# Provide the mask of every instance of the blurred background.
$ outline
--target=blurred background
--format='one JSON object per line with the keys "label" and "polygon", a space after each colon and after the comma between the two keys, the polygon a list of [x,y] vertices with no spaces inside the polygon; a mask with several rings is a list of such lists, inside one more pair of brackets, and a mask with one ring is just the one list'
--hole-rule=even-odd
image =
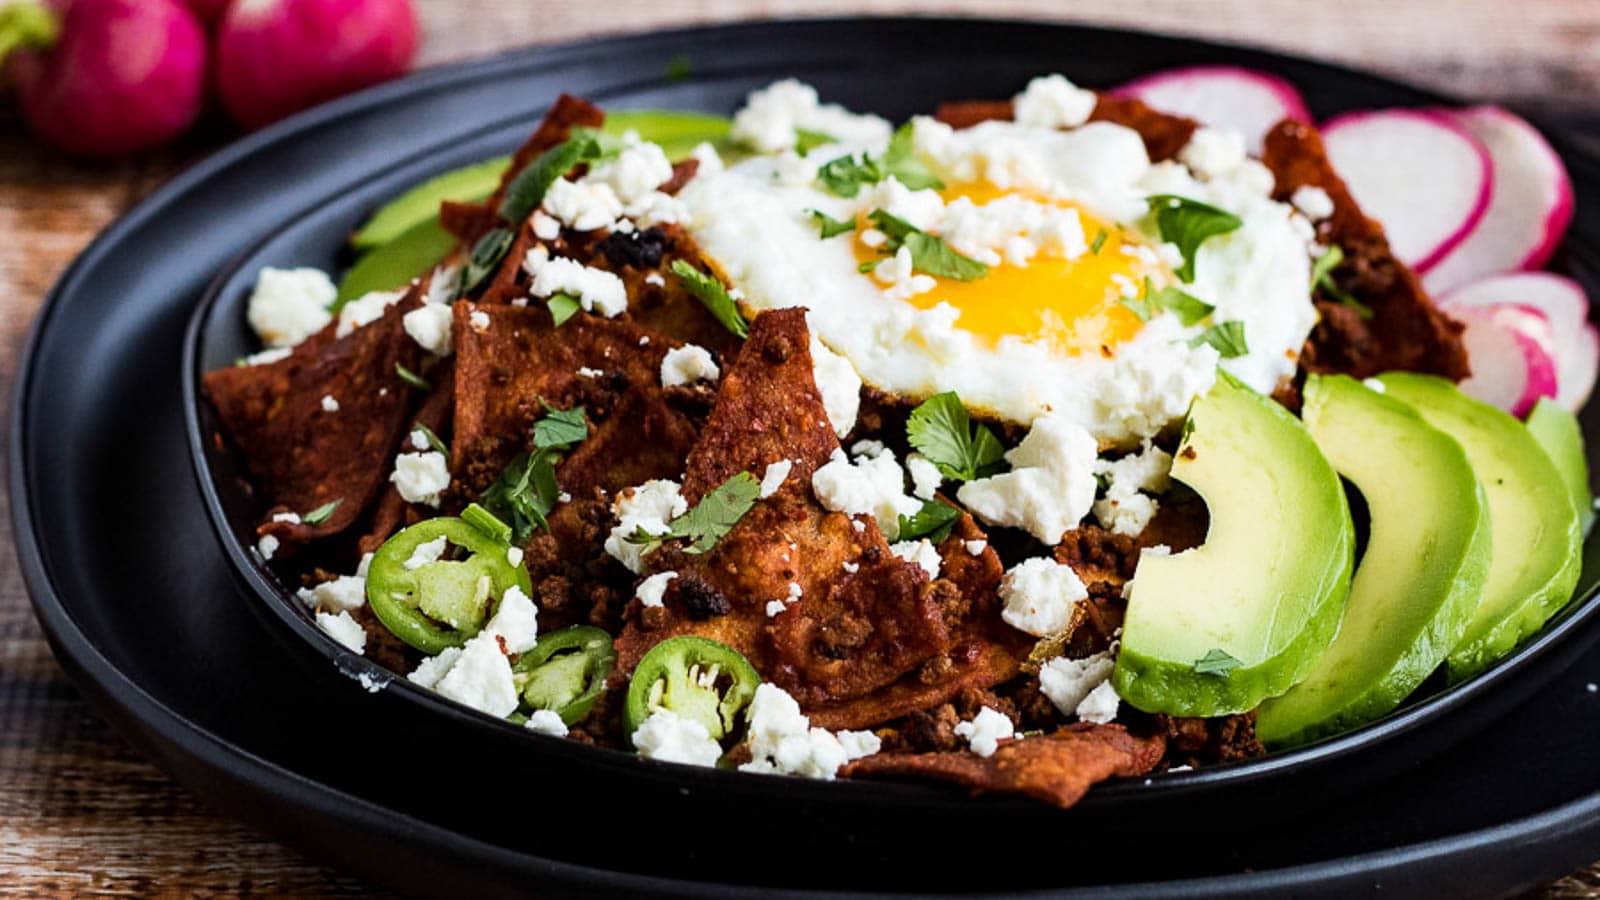
{"label": "blurred background", "polygon": [[[1500,103],[1563,129],[1600,134],[1600,0],[1208,0],[1012,0],[1008,2],[897,0],[613,0],[598,4],[520,0],[232,0],[171,0],[73,0],[72,8],[0,0],[0,53],[14,49],[0,81],[0,397],[7,397],[25,334],[44,295],[66,265],[98,231],[176,173],[256,126],[325,96],[407,71],[522,47],[598,35],[756,18],[869,14],[922,15],[955,14],[1097,24],[1245,43],[1346,63],[1469,99]],[[12,552],[8,518],[0,518],[0,895],[115,893],[327,896],[364,894],[363,887],[246,828],[218,818],[128,749],[81,701],[51,656],[32,616]],[[341,29],[347,43],[319,50],[285,38],[290,14]],[[1545,896],[1600,896],[1598,868],[1550,886]],[[137,47],[111,40],[132,33],[146,36]],[[121,16],[137,24],[121,31],[110,26]]]}

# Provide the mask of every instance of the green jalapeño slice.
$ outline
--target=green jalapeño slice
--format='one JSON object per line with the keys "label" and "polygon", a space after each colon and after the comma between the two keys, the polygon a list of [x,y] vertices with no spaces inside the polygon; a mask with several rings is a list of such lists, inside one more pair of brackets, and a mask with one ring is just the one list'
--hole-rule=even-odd
{"label": "green jalape\u00f1o slice", "polygon": [[385,627],[410,646],[431,655],[461,644],[479,632],[504,593],[514,586],[531,595],[531,583],[525,569],[508,561],[509,545],[461,518],[443,517],[420,522],[395,534],[376,551],[367,572],[366,592],[373,612]]}
{"label": "green jalape\u00f1o slice", "polygon": [[535,648],[520,656],[513,668],[514,676],[523,704],[531,710],[553,710],[569,727],[586,716],[602,692],[616,659],[611,636],[601,629],[590,626],[572,626],[539,637]]}
{"label": "green jalape\u00f1o slice", "polygon": [[733,730],[739,714],[750,702],[761,680],[759,675],[741,653],[714,640],[686,635],[668,639],[654,646],[639,660],[628,689],[624,710],[625,734],[632,735],[652,712],[663,708],[702,724],[713,739],[719,740]]}

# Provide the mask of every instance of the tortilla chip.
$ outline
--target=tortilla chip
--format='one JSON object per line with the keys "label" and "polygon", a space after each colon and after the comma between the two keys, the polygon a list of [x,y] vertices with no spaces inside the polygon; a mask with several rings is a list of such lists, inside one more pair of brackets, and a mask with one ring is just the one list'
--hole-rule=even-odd
{"label": "tortilla chip", "polygon": [[[397,531],[433,514],[433,509],[409,504],[392,484],[385,486],[368,522],[366,532],[358,541],[358,553],[373,552]],[[433,390],[423,402],[406,433],[408,439],[416,424],[424,425],[447,442],[454,401],[454,359],[446,359],[430,373]]]}
{"label": "tortilla chip", "polygon": [[1063,808],[1074,806],[1093,785],[1115,777],[1135,777],[1149,773],[1162,761],[1165,740],[1159,735],[1143,739],[1129,734],[1122,726],[1078,724],[1061,728],[1050,735],[1005,741],[989,758],[967,751],[914,754],[877,754],[847,764],[839,774],[854,778],[925,778],[966,786],[974,794],[1019,794]]}
{"label": "tortilla chip", "polygon": [[625,234],[614,233],[570,249],[571,254],[590,266],[617,274],[623,281],[629,298],[628,320],[688,343],[700,345],[730,359],[738,350],[742,341],[724,327],[689,290],[671,268],[673,261],[682,260],[702,271],[717,270],[687,231],[678,224],[665,224]]}
{"label": "tortilla chip", "polygon": [[[1104,121],[1125,126],[1139,133],[1143,139],[1151,162],[1173,159],[1188,142],[1200,124],[1194,120],[1161,112],[1134,98],[1120,98],[1101,93],[1089,121]],[[935,118],[955,128],[965,128],[990,120],[1009,120],[1013,118],[1013,103],[1009,100],[970,100],[941,103],[936,109]]]}
{"label": "tortilla chip", "polygon": [[[341,338],[335,337],[336,322],[295,348],[287,358],[269,364],[230,367],[204,374],[204,389],[270,509],[260,534],[272,534],[287,545],[340,533],[357,521],[387,483],[388,462],[409,426],[417,392],[397,375],[397,365],[415,372],[423,370],[423,352],[403,330],[402,315],[419,304],[420,285],[414,285],[405,297],[387,309],[381,318]],[[272,522],[272,513],[293,512],[302,515],[337,500],[338,506],[319,524]],[[332,396],[340,406],[334,413],[323,410],[323,397]]]}

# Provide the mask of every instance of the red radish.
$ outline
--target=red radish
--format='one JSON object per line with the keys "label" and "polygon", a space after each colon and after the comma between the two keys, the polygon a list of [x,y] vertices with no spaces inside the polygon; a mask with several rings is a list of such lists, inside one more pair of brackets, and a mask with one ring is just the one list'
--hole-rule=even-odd
{"label": "red radish", "polygon": [[26,0],[0,7],[0,57],[13,50],[6,62],[17,88],[23,118],[38,138],[70,154],[86,157],[114,157],[156,147],[189,129],[203,105],[207,51],[204,31],[190,10],[174,0],[69,0],[51,6]]}
{"label": "red radish", "polygon": [[1343,114],[1321,126],[1330,159],[1363,210],[1382,222],[1395,255],[1422,273],[1462,243],[1483,218],[1490,203],[1493,172],[1489,150],[1470,132],[1442,113],[1420,110],[1396,109]]}
{"label": "red radish", "polygon": [[233,0],[218,30],[218,85],[223,104],[235,119],[249,128],[256,128],[328,99],[402,75],[408,70],[418,43],[416,16],[409,0]]}
{"label": "red radish", "polygon": [[1427,273],[1423,282],[1430,292],[1438,294],[1490,274],[1539,268],[1551,257],[1573,216],[1573,190],[1562,160],[1533,126],[1515,115],[1497,107],[1483,106],[1447,113],[1484,143],[1493,161],[1494,183],[1490,204],[1483,219],[1470,235]]}
{"label": "red radish", "polygon": [[1494,276],[1453,290],[1443,295],[1440,302],[1456,310],[1473,307],[1490,307],[1513,303],[1535,308],[1542,312],[1550,325],[1556,368],[1556,399],[1565,408],[1576,411],[1586,402],[1595,384],[1597,371],[1600,367],[1600,337],[1587,319],[1589,305],[1582,287],[1570,279],[1549,272],[1530,272]]}
{"label": "red radish", "polygon": [[1463,393],[1491,404],[1520,418],[1542,397],[1556,395],[1557,379],[1551,324],[1538,308],[1521,304],[1504,303],[1491,306],[1448,307],[1447,312],[1465,323],[1464,340],[1473,372],[1460,386]]}
{"label": "red radish", "polygon": [[1115,96],[1135,97],[1161,111],[1187,116],[1208,125],[1236,130],[1244,136],[1247,148],[1253,154],[1259,154],[1265,134],[1283,118],[1311,122],[1311,115],[1301,95],[1291,84],[1276,75],[1240,67],[1219,65],[1186,67],[1162,71],[1138,78],[1112,91]]}
{"label": "red radish", "polygon": [[228,0],[186,0],[188,6],[202,22],[208,27],[214,26],[221,18],[228,4]]}

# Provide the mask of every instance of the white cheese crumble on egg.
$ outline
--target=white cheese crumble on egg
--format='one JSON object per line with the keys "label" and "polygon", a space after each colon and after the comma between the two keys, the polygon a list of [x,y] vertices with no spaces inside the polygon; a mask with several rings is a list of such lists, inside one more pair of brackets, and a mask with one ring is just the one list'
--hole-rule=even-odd
{"label": "white cheese crumble on egg", "polygon": [[1039,557],[1023,561],[1006,572],[999,588],[999,595],[1004,604],[1001,616],[1003,621],[1020,630],[1037,637],[1048,637],[1062,632],[1070,624],[1072,611],[1077,602],[1088,597],[1087,589],[1077,574],[1070,567],[1048,558]]}
{"label": "white cheese crumble on egg", "polygon": [[1076,527],[1093,505],[1097,484],[1093,475],[1098,453],[1096,442],[1081,426],[1061,416],[1050,414],[1038,418],[1022,441],[1004,456],[1013,466],[1011,471],[968,482],[959,489],[956,495],[972,514],[991,524],[1023,528],[1047,546],[1058,543],[1064,532]]}
{"label": "white cheese crumble on egg", "polygon": [[705,348],[692,343],[668,351],[663,358],[660,369],[660,376],[663,387],[685,385],[704,380],[714,382],[720,377],[720,370],[709,351]]}
{"label": "white cheese crumble on egg", "polygon": [[1225,175],[1247,160],[1245,141],[1241,134],[1234,130],[1203,127],[1196,130],[1186,145],[1180,149],[1178,159],[1198,177],[1209,179]]}
{"label": "white cheese crumble on egg", "polygon": [[421,453],[402,453],[396,457],[394,470],[389,478],[403,499],[410,503],[426,505],[438,508],[441,494],[451,483],[445,455],[435,450]]}
{"label": "white cheese crumble on egg", "polygon": [[953,730],[955,736],[965,739],[971,751],[983,757],[990,757],[996,752],[1000,741],[1015,737],[1015,728],[1010,718],[991,707],[984,706],[973,719],[958,723]]}
{"label": "white cheese crumble on egg", "polygon": [[722,755],[721,747],[700,722],[680,716],[671,710],[663,707],[653,711],[631,735],[631,741],[641,757],[661,761],[710,767],[715,766]]}
{"label": "white cheese crumble on egg", "polygon": [[849,761],[877,753],[881,748],[881,740],[869,731],[843,731],[836,733],[812,725],[792,696],[772,683],[762,683],[757,688],[749,708],[749,744],[752,760],[739,766],[740,771],[792,775],[828,780],[835,778],[839,768]]}
{"label": "white cheese crumble on egg", "polygon": [[814,471],[812,485],[815,496],[826,509],[852,516],[865,515],[873,517],[886,537],[892,540],[899,532],[899,516],[913,516],[922,508],[922,502],[904,494],[904,473],[891,452],[885,450],[879,454],[859,457],[854,462],[840,449],[835,449],[828,462]]}
{"label": "white cheese crumble on egg", "polygon": [[529,250],[522,266],[532,279],[529,290],[533,296],[545,299],[560,292],[575,297],[583,310],[597,313],[608,318],[618,316],[627,309],[628,301],[624,285],[620,278],[612,273],[586,266],[576,260],[564,257],[550,257],[547,249],[540,245]]}
{"label": "white cheese crumble on egg", "polygon": [[643,544],[630,542],[628,538],[641,530],[651,535],[663,535],[669,531],[668,521],[686,512],[688,508],[687,502],[681,495],[681,487],[676,481],[658,480],[649,481],[620,493],[613,502],[612,509],[620,522],[611,531],[604,544],[605,551],[635,574],[643,574],[643,556],[659,546],[659,542]]}
{"label": "white cheese crumble on egg", "polygon": [[759,152],[770,153],[794,148],[798,139],[797,128],[828,135],[841,142],[875,144],[888,142],[892,129],[888,122],[876,116],[855,114],[838,105],[820,103],[816,89],[793,79],[787,79],[751,93],[744,106],[735,113],[729,136]]}
{"label": "white cheese crumble on egg", "polygon": [[678,577],[678,573],[674,571],[664,571],[645,578],[636,589],[635,595],[643,607],[661,608],[664,603],[664,596],[671,581]]}
{"label": "white cheese crumble on egg", "polygon": [[346,611],[331,613],[319,611],[315,615],[316,624],[325,633],[349,650],[358,654],[363,654],[367,638],[366,630]]}
{"label": "white cheese crumble on egg", "polygon": [[332,318],[329,309],[337,297],[337,288],[326,273],[314,268],[281,269],[268,267],[259,272],[247,305],[247,321],[263,343],[270,348],[290,348],[325,327]]}
{"label": "white cheese crumble on egg", "polygon": [[1079,88],[1062,75],[1052,74],[1033,78],[1013,100],[1013,119],[1020,124],[1045,128],[1075,128],[1087,122],[1099,100],[1095,92]]}

